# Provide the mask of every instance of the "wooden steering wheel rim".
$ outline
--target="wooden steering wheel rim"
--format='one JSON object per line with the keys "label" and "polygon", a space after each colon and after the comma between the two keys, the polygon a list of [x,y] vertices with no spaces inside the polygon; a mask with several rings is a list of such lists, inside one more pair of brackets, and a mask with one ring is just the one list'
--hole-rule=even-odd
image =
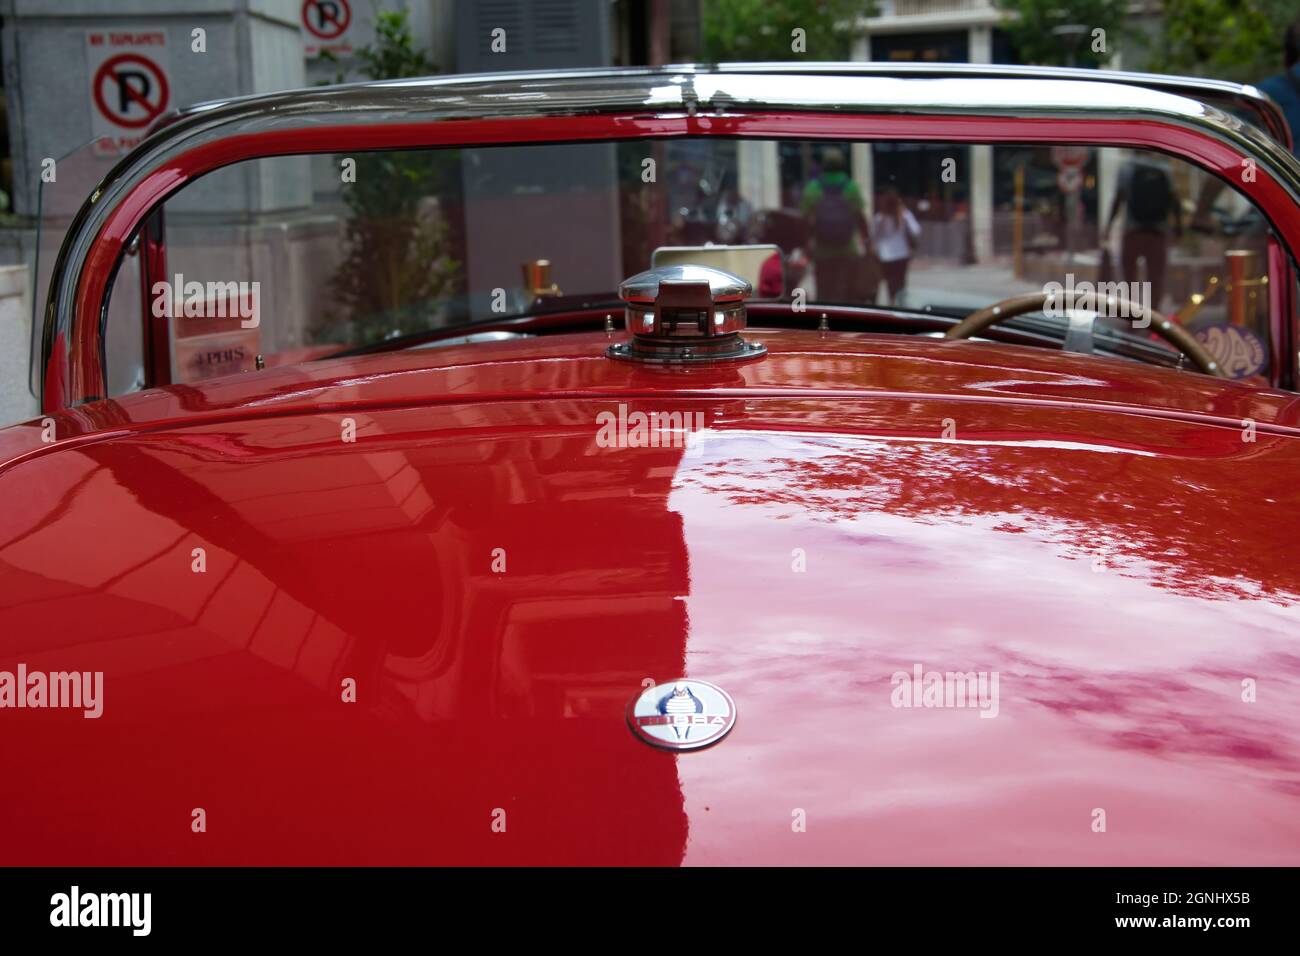
{"label": "wooden steering wheel rim", "polygon": [[[1129,316],[1149,319],[1149,328],[1189,358],[1202,373],[1218,377],[1227,377],[1212,355],[1184,328],[1154,309],[1143,309],[1128,300],[1118,297],[1107,297],[1107,304],[1111,309],[1122,310]],[[971,314],[945,332],[944,338],[950,340],[966,339],[1005,319],[1044,309],[1052,293],[1041,291],[1010,297]],[[1065,311],[1070,311],[1072,307],[1066,306]]]}

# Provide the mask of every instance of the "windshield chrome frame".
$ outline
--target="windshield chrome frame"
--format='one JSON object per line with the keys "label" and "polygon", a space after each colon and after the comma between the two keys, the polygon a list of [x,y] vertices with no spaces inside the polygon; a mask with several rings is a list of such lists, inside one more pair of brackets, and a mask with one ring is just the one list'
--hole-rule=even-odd
{"label": "windshield chrome frame", "polygon": [[[1008,68],[925,67],[911,70],[867,64],[764,65],[568,71],[441,77],[320,87],[202,104],[169,116],[105,177],[74,218],[54,265],[42,339],[42,406],[46,413],[103,398],[106,376],[104,345],[108,292],[125,246],[165,199],[190,181],[227,164],[266,156],[434,146],[468,146],[692,136],[1062,144],[1160,149],[1223,179],[1247,160],[1256,166],[1256,181],[1237,185],[1267,218],[1294,261],[1300,248],[1300,165],[1287,149],[1256,126],[1176,92],[1099,78],[1100,71],[1021,71]],[[1274,319],[1272,347],[1285,350],[1287,376],[1295,370],[1291,323]],[[1210,83],[1216,91],[1267,104],[1252,88]],[[1164,77],[1166,87],[1191,89],[1199,83]]]}

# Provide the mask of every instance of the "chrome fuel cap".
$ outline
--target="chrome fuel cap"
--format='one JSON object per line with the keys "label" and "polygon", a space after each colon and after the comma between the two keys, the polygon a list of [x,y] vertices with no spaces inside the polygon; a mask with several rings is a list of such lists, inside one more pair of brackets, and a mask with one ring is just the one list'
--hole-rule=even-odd
{"label": "chrome fuel cap", "polygon": [[759,357],[767,352],[764,346],[744,341],[740,334],[746,327],[745,299],[752,291],[750,283],[734,274],[704,266],[677,264],[652,269],[628,278],[620,285],[619,294],[625,305],[625,324],[631,340],[610,346],[606,353],[610,358],[660,364],[676,364],[727,361]]}

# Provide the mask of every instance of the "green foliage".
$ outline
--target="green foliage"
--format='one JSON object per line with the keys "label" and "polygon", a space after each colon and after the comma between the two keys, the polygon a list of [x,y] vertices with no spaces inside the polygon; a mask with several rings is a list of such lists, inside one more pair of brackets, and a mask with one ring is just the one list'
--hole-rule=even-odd
{"label": "green foliage", "polygon": [[436,71],[437,67],[423,52],[415,48],[409,25],[407,10],[397,12],[377,11],[375,43],[356,50],[355,56],[362,68],[362,72],[372,80],[397,79],[426,76]]}
{"label": "green foliage", "polygon": [[[844,60],[850,57],[855,19],[875,15],[877,8],[874,0],[702,0],[701,13],[704,57],[715,62],[762,61]],[[795,29],[803,30],[804,52],[793,49]]]}
{"label": "green foliage", "polygon": [[1240,82],[1257,81],[1282,70],[1282,39],[1287,25],[1300,11],[1294,0],[1166,0],[1160,30],[1151,45],[1148,67],[1159,72],[1203,76]]}
{"label": "green foliage", "polygon": [[[402,79],[425,76],[437,71],[437,66],[422,51],[415,48],[406,11],[388,11],[376,10],[375,43],[354,50],[354,56],[361,75],[370,80]],[[343,84],[348,78],[340,59],[328,50],[322,50],[320,57],[322,61],[334,64],[338,69],[334,82]]]}
{"label": "green foliage", "polygon": [[[1129,0],[996,0],[998,8],[1012,15],[1001,24],[1012,39],[1024,62],[1035,65],[1094,67],[1104,64],[1111,56],[1126,14]],[[1074,37],[1053,32],[1065,26],[1081,26],[1087,29]]]}
{"label": "green foliage", "polygon": [[[454,256],[446,217],[433,196],[447,196],[460,187],[458,153],[438,149],[404,152],[362,152],[350,157],[336,156],[337,170],[346,158],[355,160],[355,181],[343,184],[343,198],[350,214],[345,228],[347,253],[331,280],[331,292],[344,314],[327,316],[324,326],[337,326],[341,318],[351,324],[347,329],[331,328],[331,333],[358,344],[428,327],[435,301],[453,292],[460,279],[460,267]],[[405,12],[378,12],[375,43],[357,50],[355,56],[363,74],[373,80],[408,78],[434,73],[436,66],[414,44]]]}

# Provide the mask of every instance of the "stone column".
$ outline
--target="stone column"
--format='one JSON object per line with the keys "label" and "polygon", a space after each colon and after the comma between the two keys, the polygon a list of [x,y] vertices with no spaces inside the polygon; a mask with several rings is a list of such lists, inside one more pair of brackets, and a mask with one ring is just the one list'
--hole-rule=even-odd
{"label": "stone column", "polygon": [[[865,213],[869,219],[873,213],[874,201],[874,175],[872,147],[870,143],[856,142],[851,146],[851,167],[852,175],[862,194],[865,204]],[[854,38],[852,60],[866,63],[871,60],[871,39],[869,34],[864,34]]]}
{"label": "stone column", "polygon": [[[985,144],[970,146],[970,209],[972,252],[976,262],[985,262],[993,256],[993,179],[994,173],[993,146]],[[969,44],[970,62],[984,64],[992,63],[992,28],[988,26],[973,26],[970,31]]]}
{"label": "stone column", "polygon": [[[1118,186],[1119,176],[1128,152],[1117,148],[1101,148],[1096,151],[1097,157],[1096,171],[1097,175],[1097,202],[1099,235],[1104,248],[1107,238],[1105,228]],[[1121,54],[1117,51],[1106,68],[1121,69]],[[1122,227],[1120,223],[1115,234],[1116,239],[1119,234],[1118,229]]]}
{"label": "stone column", "polygon": [[781,203],[781,189],[777,141],[740,140],[737,145],[738,169],[738,190],[742,199],[750,203],[755,212],[777,209]]}

